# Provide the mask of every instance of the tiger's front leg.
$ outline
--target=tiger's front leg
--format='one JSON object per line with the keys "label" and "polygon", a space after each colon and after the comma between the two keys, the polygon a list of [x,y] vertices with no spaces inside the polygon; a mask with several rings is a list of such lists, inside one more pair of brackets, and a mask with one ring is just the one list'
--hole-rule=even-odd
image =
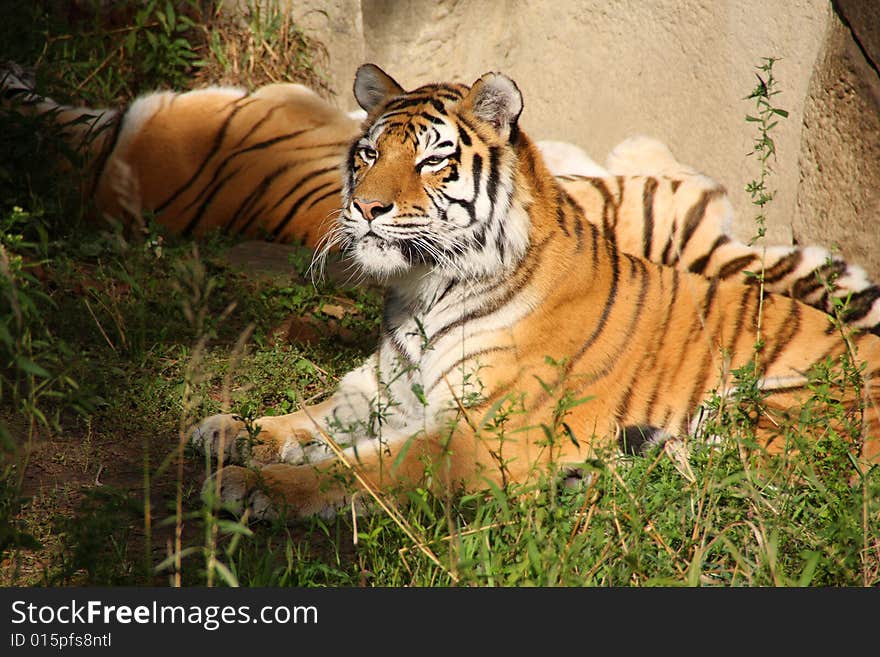
{"label": "tiger's front leg", "polygon": [[383,497],[391,491],[403,491],[413,487],[424,475],[425,463],[435,460],[438,442],[423,435],[391,431],[389,435],[363,442],[358,450],[350,447],[317,463],[302,465],[276,463],[250,468],[232,465],[221,469],[205,481],[203,490],[213,492],[225,506],[240,514],[248,512],[251,518],[260,519],[285,518],[289,520],[315,515],[327,518],[350,503],[355,495],[359,496],[357,507],[361,510],[369,499],[368,491]]}
{"label": "tiger's front leg", "polygon": [[319,404],[286,415],[261,417],[252,422],[251,432],[243,420],[231,414],[220,414],[208,417],[190,430],[189,441],[194,449],[219,461],[222,452],[224,464],[263,465],[274,463],[302,464],[320,461],[333,454],[325,440],[326,435],[331,434],[345,447],[369,437],[369,420],[378,393],[371,360],[345,376],[340,383],[339,388],[329,399]]}

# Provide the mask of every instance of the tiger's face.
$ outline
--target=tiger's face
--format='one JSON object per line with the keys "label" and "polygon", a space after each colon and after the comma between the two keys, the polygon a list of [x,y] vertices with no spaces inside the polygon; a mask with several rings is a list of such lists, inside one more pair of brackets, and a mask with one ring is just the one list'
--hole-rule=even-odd
{"label": "tiger's face", "polygon": [[384,280],[430,269],[457,278],[493,273],[519,260],[528,242],[528,221],[509,218],[514,174],[515,152],[511,142],[521,102],[516,86],[505,77],[500,91],[479,80],[471,89],[464,86],[429,85],[407,93],[378,68],[367,65],[359,70],[355,85],[355,95],[368,114],[362,135],[352,144],[345,167],[342,213],[338,222],[344,247],[364,273]]}

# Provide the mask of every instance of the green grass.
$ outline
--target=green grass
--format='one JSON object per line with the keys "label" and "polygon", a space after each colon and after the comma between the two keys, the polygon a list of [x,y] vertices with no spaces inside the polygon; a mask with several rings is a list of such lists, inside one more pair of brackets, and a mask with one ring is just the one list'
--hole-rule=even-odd
{"label": "green grass", "polygon": [[[0,245],[5,263],[0,282],[0,385],[0,555],[3,584],[50,585],[443,586],[763,586],[768,585],[875,586],[880,584],[880,471],[858,472],[847,455],[860,430],[859,419],[837,402],[840,387],[859,385],[858,368],[850,361],[814,371],[814,399],[779,433],[794,449],[768,457],[755,446],[753,422],[763,403],[752,370],[741,371],[739,399],[715,398],[705,432],[724,438],[716,445],[675,442],[639,458],[604,452],[582,466],[581,478],[568,487],[552,474],[528,485],[508,484],[484,492],[438,497],[425,490],[410,491],[397,516],[379,510],[355,520],[347,510],[330,520],[313,519],[293,525],[240,522],[204,503],[199,495],[207,464],[179,443],[186,427],[201,417],[226,409],[250,417],[296,410],[300,399],[319,400],[373,348],[382,305],[376,290],[241,273],[224,258],[234,241],[213,237],[196,244],[164,235],[157,226],[142,240],[86,222],[73,182],[47,173],[42,164],[52,143],[33,139],[38,126],[21,116],[0,133],[5,148],[0,163]],[[23,26],[7,43],[11,54],[30,62],[45,50],[33,41],[49,34],[50,72],[68,57],[70,93],[103,100],[131,94],[146,78],[115,79],[101,63],[117,47],[100,25],[78,41],[59,32],[48,5],[34,4],[29,43]],[[283,339],[286,319],[306,317],[328,337],[302,342]],[[553,425],[546,427],[548,441],[567,440],[566,412],[576,401],[561,393]],[[175,59],[168,83],[195,75],[192,58]],[[503,432],[514,403],[495,409],[488,431]],[[309,255],[293,253],[291,268],[304,274]],[[150,10],[168,13],[164,3],[148,3]]]}

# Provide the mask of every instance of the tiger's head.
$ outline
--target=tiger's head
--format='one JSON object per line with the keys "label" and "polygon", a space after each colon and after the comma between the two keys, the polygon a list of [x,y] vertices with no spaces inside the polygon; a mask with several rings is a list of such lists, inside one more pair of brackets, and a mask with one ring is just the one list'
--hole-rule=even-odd
{"label": "tiger's head", "polygon": [[519,134],[517,122],[522,109],[522,97],[515,83],[504,75],[489,72],[471,86],[433,83],[408,92],[378,67],[369,63],[358,68],[354,86],[355,97],[367,114],[361,134],[352,144],[345,163],[341,212],[337,228],[337,240],[365,274],[384,280],[431,271],[456,279],[495,274],[519,262],[528,245],[529,222],[525,211],[512,209]]}

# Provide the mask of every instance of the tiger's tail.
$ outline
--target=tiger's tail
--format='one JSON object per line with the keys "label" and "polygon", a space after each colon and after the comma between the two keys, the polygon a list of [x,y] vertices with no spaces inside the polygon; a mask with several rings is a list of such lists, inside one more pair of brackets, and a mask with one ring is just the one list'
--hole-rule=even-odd
{"label": "tiger's tail", "polygon": [[106,152],[120,117],[120,111],[109,108],[95,109],[61,104],[37,92],[34,75],[15,62],[7,61],[0,63],[0,108],[7,113],[17,113],[44,118],[69,150],[89,160],[99,157]]}

